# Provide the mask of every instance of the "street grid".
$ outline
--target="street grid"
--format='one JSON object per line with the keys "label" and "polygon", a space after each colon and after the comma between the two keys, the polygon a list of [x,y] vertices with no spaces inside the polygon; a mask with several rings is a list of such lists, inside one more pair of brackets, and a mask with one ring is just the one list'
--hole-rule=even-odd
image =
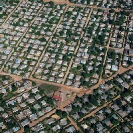
{"label": "street grid", "polygon": [[[5,46],[0,45],[1,52],[0,75],[9,75],[14,81],[1,88],[7,87],[12,84],[23,79],[34,81],[38,84],[45,83],[58,86],[62,89],[74,92],[80,97],[82,98],[86,95],[95,94],[94,92],[99,86],[115,79],[120,75],[124,74],[128,75],[128,71],[133,70],[133,58],[132,54],[129,55],[126,51],[130,50],[130,41],[128,36],[132,35],[132,31],[130,29],[130,24],[133,20],[132,13],[129,17],[125,15],[121,24],[115,25],[108,21],[117,21],[122,17],[119,13],[122,9],[116,9],[111,13],[109,12],[110,8],[104,8],[93,6],[71,3],[67,1],[63,2],[55,2],[55,5],[51,4],[45,4],[33,2],[33,3],[25,0],[21,0],[13,9],[8,16],[5,17],[0,27],[0,36],[2,40],[0,43],[4,43]],[[83,126],[79,126],[80,123],[92,127],[86,122],[85,124],[85,119],[92,117],[99,120],[96,115],[97,112],[107,107],[112,108],[113,103],[119,99],[124,99],[128,105],[128,102],[121,95],[122,91],[118,91],[118,94],[105,103],[93,108],[95,110],[90,110],[89,114],[86,114],[76,122],[77,120],[73,118],[72,113],[69,112],[67,117],[65,117],[70,123],[62,129],[66,129],[72,126],[79,132],[84,132]],[[68,105],[72,105],[77,101],[77,97],[73,96],[59,104],[58,107],[54,108],[45,115],[29,124],[32,129],[34,132],[34,126],[48,118],[52,117],[56,112],[57,109],[65,110]],[[123,130],[120,126],[123,122],[127,120],[127,115],[124,119],[116,110],[116,115],[120,116],[120,124],[118,127],[110,126],[110,131]],[[22,5],[26,5],[28,10],[24,12],[26,13],[30,12],[30,6],[34,10],[29,18],[22,14],[21,15],[17,14],[26,8]],[[104,36],[103,44],[97,40],[96,36],[102,37]],[[27,17],[28,21],[22,20],[20,24],[15,25],[15,23],[19,22],[22,17]],[[22,133],[25,129],[21,126],[17,122],[16,125],[22,128],[17,133]],[[132,132],[131,124],[126,127]],[[51,14],[43,14],[46,10]],[[56,18],[52,18],[55,13],[58,17]],[[94,28],[88,35],[88,30]],[[68,35],[72,40],[66,40]],[[17,114],[14,113],[15,117],[10,119],[16,119]],[[105,24],[101,23],[102,19],[106,22]],[[4,34],[7,40],[2,39]],[[18,16],[18,19],[14,19],[14,16]],[[132,91],[132,85],[128,88]],[[6,113],[12,114],[12,110]],[[46,16],[48,21],[46,21],[44,16]],[[95,25],[95,22],[99,23],[99,25]],[[23,27],[23,29],[19,29],[19,26]],[[83,67],[88,66],[88,70]],[[42,20],[46,22],[45,26]],[[110,88],[111,92],[115,90]],[[76,18],[73,22],[72,18]],[[15,97],[11,97],[10,101]],[[94,34],[93,39],[91,34]],[[95,27],[97,31],[94,31]],[[85,73],[82,73],[83,69]],[[46,30],[44,29],[50,27]],[[94,38],[96,42],[94,43]],[[25,93],[29,91],[28,89]],[[19,7],[22,6],[22,9]],[[77,59],[80,58],[80,61]],[[94,66],[94,69],[91,67]],[[50,9],[48,9],[50,5]]]}

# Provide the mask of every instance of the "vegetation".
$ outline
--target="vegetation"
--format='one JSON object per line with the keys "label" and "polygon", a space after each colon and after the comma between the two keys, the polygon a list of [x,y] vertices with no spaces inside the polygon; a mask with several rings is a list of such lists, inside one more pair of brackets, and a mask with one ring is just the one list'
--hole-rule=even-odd
{"label": "vegetation", "polygon": [[58,86],[47,84],[42,84],[40,87],[40,89],[44,91],[44,93],[48,95],[54,92],[55,91],[59,90],[61,88]]}

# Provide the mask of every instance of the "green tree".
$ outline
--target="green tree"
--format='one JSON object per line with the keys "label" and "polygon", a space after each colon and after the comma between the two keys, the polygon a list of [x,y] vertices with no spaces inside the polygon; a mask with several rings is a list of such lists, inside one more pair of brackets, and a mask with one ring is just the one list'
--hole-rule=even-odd
{"label": "green tree", "polygon": [[82,65],[80,64],[77,65],[77,70],[80,70],[82,67]]}
{"label": "green tree", "polygon": [[49,4],[52,9],[54,6],[54,2],[50,1]]}
{"label": "green tree", "polygon": [[62,117],[62,111],[57,109],[56,112],[57,115]]}
{"label": "green tree", "polygon": [[67,113],[64,111],[62,111],[62,116],[63,118],[67,117]]}
{"label": "green tree", "polygon": [[119,122],[115,119],[111,119],[111,121],[113,125],[117,125]]}
{"label": "green tree", "polygon": [[52,106],[54,106],[54,104],[52,100],[50,100],[52,99],[48,97],[47,99],[47,103]]}
{"label": "green tree", "polygon": [[113,9],[109,10],[109,13],[114,13],[115,11],[116,10]]}
{"label": "green tree", "polygon": [[43,37],[39,39],[41,42],[46,42],[46,39]]}
{"label": "green tree", "polygon": [[0,96],[0,103],[3,99],[3,95],[5,95],[1,93]]}
{"label": "green tree", "polygon": [[119,33],[117,36],[117,38],[121,39],[122,37],[123,36]]}
{"label": "green tree", "polygon": [[32,86],[36,86],[36,82],[32,81]]}
{"label": "green tree", "polygon": [[69,59],[70,58],[66,55],[63,55],[63,59],[64,61],[68,61]]}
{"label": "green tree", "polygon": [[12,86],[12,90],[14,93],[17,89],[17,88],[14,84],[10,85]]}
{"label": "green tree", "polygon": [[24,126],[24,132],[26,133],[30,133],[30,129],[29,125],[25,125],[27,126]]}

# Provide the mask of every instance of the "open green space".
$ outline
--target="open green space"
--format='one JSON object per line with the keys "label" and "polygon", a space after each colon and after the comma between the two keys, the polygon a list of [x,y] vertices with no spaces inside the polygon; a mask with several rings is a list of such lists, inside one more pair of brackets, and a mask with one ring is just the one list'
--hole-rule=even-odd
{"label": "open green space", "polygon": [[59,90],[61,88],[58,86],[47,84],[42,84],[40,87],[40,89],[44,90],[44,93],[48,95],[49,95],[55,91]]}

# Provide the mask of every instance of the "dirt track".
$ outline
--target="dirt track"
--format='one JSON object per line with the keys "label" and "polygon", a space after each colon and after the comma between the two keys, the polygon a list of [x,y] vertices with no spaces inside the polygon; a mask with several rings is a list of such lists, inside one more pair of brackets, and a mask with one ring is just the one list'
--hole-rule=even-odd
{"label": "dirt track", "polygon": [[[92,93],[93,90],[97,88],[100,84],[105,83],[105,81],[111,80],[111,79],[115,77],[119,74],[121,74],[128,70],[133,68],[133,65],[128,68],[124,68],[120,66],[119,71],[115,74],[113,75],[109,78],[105,80],[101,78],[99,82],[94,86],[87,89],[81,89],[68,86],[61,84],[54,83],[43,81],[44,80],[35,79],[31,76],[29,79],[34,81],[37,82],[38,85],[44,83],[56,85],[67,91],[71,91],[76,93],[81,96],[86,93],[88,93],[86,94]],[[71,97],[65,101],[61,103],[60,103],[58,107],[63,110],[63,108],[69,104],[74,100],[75,96],[73,96]],[[79,5],[70,3],[69,1],[63,0],[52,0],[55,4],[65,4],[65,3],[70,6],[81,6]],[[0,74],[5,75],[9,75],[16,81],[18,81],[22,79],[22,77],[20,76],[15,75],[2,72],[0,72]],[[55,112],[55,110],[52,111],[39,119],[30,124],[30,126],[32,126],[39,122],[40,121],[47,117]],[[105,106],[106,106],[109,104],[105,104],[104,106],[100,107],[85,117],[87,117],[93,115],[94,115],[95,112],[99,110]],[[96,6],[92,7],[93,6],[88,6],[86,7],[97,8]],[[23,129],[18,132],[20,133],[24,132],[23,131]],[[44,0],[45,2],[49,2],[50,0]],[[76,124],[72,121],[70,122],[73,123],[74,126]],[[87,6],[85,5],[80,5],[85,7]],[[106,56],[105,54],[105,58],[106,60]],[[109,45],[108,46],[109,48]],[[41,58],[40,59],[41,61]],[[78,130],[78,127],[77,128]]]}

